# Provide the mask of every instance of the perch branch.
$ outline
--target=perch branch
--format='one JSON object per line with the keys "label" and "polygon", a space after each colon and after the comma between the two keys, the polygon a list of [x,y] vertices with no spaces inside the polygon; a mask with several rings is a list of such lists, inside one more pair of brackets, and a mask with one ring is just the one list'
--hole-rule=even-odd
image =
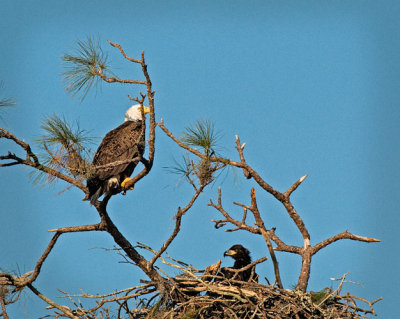
{"label": "perch branch", "polygon": [[150,120],[149,137],[148,141],[149,149],[148,160],[142,159],[142,161],[145,165],[144,169],[125,184],[125,189],[129,190],[141,179],[149,173],[153,165],[155,152],[155,129],[156,125],[155,118],[154,97],[155,91],[152,90],[152,83],[147,69],[147,65],[145,62],[144,51],[142,51],[141,56],[141,60],[136,60],[132,59],[126,55],[121,46],[117,43],[113,43],[109,41],[112,46],[118,48],[127,60],[137,63],[141,64],[143,74],[146,80],[144,83],[146,86],[146,95],[140,93],[143,99],[135,99],[143,106],[144,97],[147,96],[149,104],[150,114]]}

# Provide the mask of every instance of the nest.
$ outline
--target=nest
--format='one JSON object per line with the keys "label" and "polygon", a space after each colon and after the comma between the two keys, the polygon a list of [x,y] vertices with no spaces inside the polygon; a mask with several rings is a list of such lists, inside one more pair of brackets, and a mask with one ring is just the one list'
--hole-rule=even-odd
{"label": "nest", "polygon": [[[265,285],[254,282],[246,282],[225,279],[219,282],[215,280],[218,276],[212,276],[214,281],[208,281],[203,278],[188,278],[184,274],[173,278],[173,289],[150,308],[142,308],[141,314],[137,313],[137,318],[150,318],[215,319],[229,318],[240,319],[281,319],[285,318],[302,319],[338,318],[342,319],[367,318],[367,314],[376,315],[372,307],[377,300],[371,303],[363,299],[349,294],[341,295],[339,289],[334,290],[327,288],[319,292],[305,293],[297,290],[281,289],[271,285]],[[356,304],[361,301],[368,304],[369,309],[363,309]]]}

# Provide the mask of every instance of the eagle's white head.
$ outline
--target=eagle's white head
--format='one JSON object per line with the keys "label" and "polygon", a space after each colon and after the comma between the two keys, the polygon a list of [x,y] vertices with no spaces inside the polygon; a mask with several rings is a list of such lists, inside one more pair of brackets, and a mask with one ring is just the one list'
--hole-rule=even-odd
{"label": "eagle's white head", "polygon": [[[137,104],[132,106],[126,111],[125,116],[125,122],[128,121],[137,121],[142,120],[142,116],[140,108],[140,104]],[[143,106],[144,110],[144,114],[146,114],[150,112],[150,111],[149,107]]]}

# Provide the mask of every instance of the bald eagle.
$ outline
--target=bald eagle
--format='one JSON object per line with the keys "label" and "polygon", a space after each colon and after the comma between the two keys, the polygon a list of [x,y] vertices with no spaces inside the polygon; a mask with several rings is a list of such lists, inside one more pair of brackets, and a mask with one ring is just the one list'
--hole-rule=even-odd
{"label": "bald eagle", "polygon": [[240,272],[235,276],[236,272],[234,270],[240,269],[250,264],[251,262],[250,251],[241,245],[237,244],[231,247],[231,248],[224,252],[224,256],[230,256],[235,260],[234,264],[232,268],[225,267],[220,270],[219,276],[222,276],[228,279],[233,279],[241,281],[248,281],[253,280],[258,282],[258,276],[255,272],[255,265],[248,269]]}
{"label": "bald eagle", "polygon": [[[93,160],[94,172],[92,176],[87,179],[87,186],[90,194],[84,199],[89,199],[92,206],[100,196],[118,187],[124,187],[129,178],[136,166],[140,161],[145,149],[145,132],[144,128],[145,122],[142,118],[141,106],[139,104],[131,106],[126,112],[124,123],[106,134],[95,154]],[[143,106],[144,114],[149,113],[150,109]]]}

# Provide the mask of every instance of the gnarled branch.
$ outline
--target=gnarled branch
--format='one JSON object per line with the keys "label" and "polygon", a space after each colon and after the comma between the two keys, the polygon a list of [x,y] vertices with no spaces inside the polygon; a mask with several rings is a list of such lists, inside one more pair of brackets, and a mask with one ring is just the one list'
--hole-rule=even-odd
{"label": "gnarled branch", "polygon": [[87,188],[81,182],[76,179],[66,175],[56,170],[44,165],[40,163],[36,155],[32,151],[30,145],[24,142],[19,139],[14,135],[3,128],[0,128],[0,138],[4,137],[13,141],[24,149],[26,153],[26,158],[24,159],[13,154],[9,152],[8,155],[0,156],[0,160],[5,160],[10,159],[15,161],[11,163],[0,164],[0,168],[1,167],[16,165],[20,164],[32,167],[33,168],[65,181],[70,184],[71,184],[81,189],[85,194],[89,194]]}

